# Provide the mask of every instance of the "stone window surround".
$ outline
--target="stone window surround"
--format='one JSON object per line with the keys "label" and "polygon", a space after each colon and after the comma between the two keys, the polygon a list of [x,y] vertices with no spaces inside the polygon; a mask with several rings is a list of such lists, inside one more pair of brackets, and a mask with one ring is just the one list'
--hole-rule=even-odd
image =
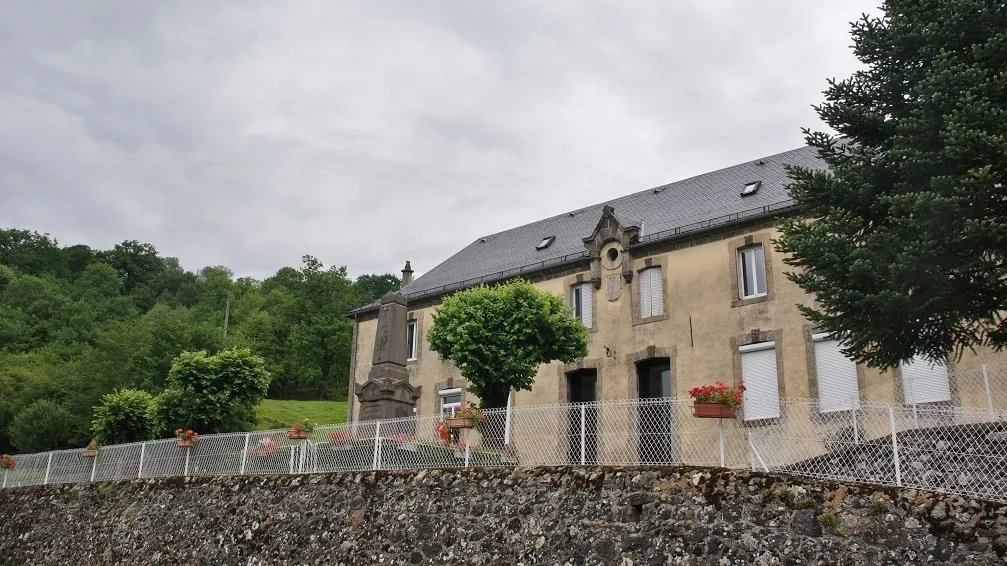
{"label": "stone window surround", "polygon": [[640,304],[641,300],[640,291],[640,282],[641,278],[638,275],[630,285],[630,291],[632,299],[632,323],[634,326],[668,319],[670,308],[667,267],[668,261],[666,254],[655,257],[647,257],[644,261],[644,265],[634,270],[638,273],[651,268],[660,268],[661,275],[663,307],[662,314],[648,317],[641,317],[640,310]]}
{"label": "stone window surround", "polygon": [[[728,241],[728,245],[730,264],[732,299],[731,304],[732,308],[773,300],[775,296],[772,271],[772,240],[769,232],[761,232]],[[763,248],[765,267],[767,293],[763,295],[744,299],[740,297],[738,266],[738,252],[742,249],[753,246],[761,243]]]}
{"label": "stone window surround", "polygon": [[592,359],[582,359],[572,363],[559,366],[558,371],[558,403],[568,403],[568,391],[567,378],[568,374],[581,370],[588,369],[593,369],[596,373],[596,396],[598,400],[604,399],[603,393],[604,389],[604,382],[602,378],[602,360],[596,358]]}
{"label": "stone window surround", "polygon": [[409,311],[406,315],[407,327],[410,322],[416,322],[416,332],[415,336],[416,344],[416,357],[411,359],[408,358],[408,351],[407,354],[407,358],[406,365],[409,366],[417,364],[421,361],[423,349],[423,315],[422,311]]}
{"label": "stone window surround", "polygon": [[[802,329],[805,346],[809,386],[809,397],[813,400],[819,400],[817,368],[817,362],[812,335],[823,331],[809,324],[805,324]],[[863,392],[866,387],[866,370],[863,364],[855,363],[856,368],[857,384],[858,393]],[[814,422],[820,422],[834,415],[843,413],[843,411],[837,411],[823,414],[816,403],[811,412],[811,417]]]}
{"label": "stone window surround", "polygon": [[670,366],[672,391],[677,393],[677,374],[676,369],[677,347],[673,346],[666,348],[660,348],[652,345],[645,349],[632,353],[626,355],[627,381],[627,399],[639,399],[639,390],[637,380],[637,364],[640,362],[653,359],[668,359]]}
{"label": "stone window surround", "polygon": [[[950,401],[942,401],[918,403],[915,405],[926,407],[955,407],[961,405],[959,386],[957,376],[954,370],[956,366],[954,360],[949,357],[947,368],[949,388],[951,398]],[[901,364],[891,370],[893,385],[894,402],[898,404],[904,404],[903,398],[904,392],[902,366]]]}
{"label": "stone window surround", "polygon": [[[563,287],[566,289],[564,301],[569,311],[574,308],[572,287],[583,284],[592,284],[590,276],[590,272],[583,272],[563,279]],[[592,286],[591,300],[592,312],[592,326],[587,329],[590,334],[598,331],[598,300],[599,290]]]}
{"label": "stone window surround", "polygon": [[466,407],[469,401],[469,393],[467,390],[468,385],[467,381],[461,378],[457,378],[449,377],[446,381],[438,382],[434,384],[433,392],[435,397],[434,414],[439,416],[440,412],[441,400],[440,391],[450,389],[461,388],[461,407]]}
{"label": "stone window surround", "polygon": [[[763,330],[754,328],[751,332],[735,336],[730,339],[733,361],[733,385],[735,386],[742,381],[742,355],[739,348],[745,345],[762,342],[775,341],[775,347],[778,388],[778,394],[781,399],[785,397],[785,383],[783,367],[783,329]],[[780,417],[747,421],[743,419],[744,405],[743,401],[740,412],[735,418],[740,426],[748,427],[780,424],[782,420],[782,403]]]}

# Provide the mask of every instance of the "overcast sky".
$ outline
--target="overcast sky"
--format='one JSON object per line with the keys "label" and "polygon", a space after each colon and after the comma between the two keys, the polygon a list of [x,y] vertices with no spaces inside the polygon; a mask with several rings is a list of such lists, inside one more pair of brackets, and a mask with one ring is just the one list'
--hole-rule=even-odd
{"label": "overcast sky", "polygon": [[84,243],[103,249],[129,238],[147,242],[190,269],[223,263],[239,275],[264,277],[310,253],[329,265],[347,265],[351,274],[398,271],[408,258],[419,274],[480,236],[704,172],[803,145],[801,126],[822,127],[812,109],[830,77],[846,77],[858,67],[850,47],[849,22],[878,3],[854,0],[832,2],[695,0],[438,2],[414,0],[371,2],[323,1],[201,2],[4,0],[0,18],[0,225],[49,232],[64,244]]}

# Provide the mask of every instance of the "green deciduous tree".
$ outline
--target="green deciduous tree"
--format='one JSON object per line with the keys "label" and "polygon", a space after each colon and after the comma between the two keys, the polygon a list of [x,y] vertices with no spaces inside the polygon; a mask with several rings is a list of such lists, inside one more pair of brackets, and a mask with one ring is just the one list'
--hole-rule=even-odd
{"label": "green deciduous tree", "polygon": [[825,103],[816,108],[821,118],[844,138],[808,132],[808,144],[817,148],[830,169],[826,172],[793,166],[790,193],[813,220],[793,219],[783,222],[777,249],[789,255],[785,261],[798,269],[787,276],[818,299],[816,304],[799,307],[810,321],[844,339],[846,353],[875,367],[892,367],[919,354],[939,361],[978,345],[1007,346],[1007,219],[1007,4],[980,0],[884,1],[882,17],[865,17],[853,26],[854,51],[867,68],[842,81],[830,81]]}
{"label": "green deciduous tree", "polygon": [[587,355],[587,330],[580,321],[571,317],[562,297],[538,290],[527,282],[519,280],[494,287],[480,286],[458,292],[446,298],[433,316],[434,324],[427,337],[432,350],[438,352],[444,359],[453,361],[469,384],[468,390],[479,397],[484,408],[505,406],[510,389],[525,390],[531,389],[538,365],[558,360],[567,363]]}
{"label": "green deciduous tree", "polygon": [[189,428],[202,432],[226,432],[247,429],[254,421],[254,408],[264,397],[268,388],[270,377],[264,366],[262,358],[254,355],[247,349],[229,349],[212,356],[202,352],[183,352],[173,362],[168,379],[168,386],[155,402],[155,420],[162,433],[166,428],[177,427]]}
{"label": "green deciduous tree", "polygon": [[80,444],[83,440],[80,435],[77,421],[65,407],[47,399],[41,399],[32,403],[17,413],[9,427],[9,433],[13,446],[23,452],[37,452],[65,448],[73,444]]}
{"label": "green deciduous tree", "polygon": [[379,299],[388,292],[397,290],[401,288],[401,281],[397,276],[390,274],[367,274],[359,276],[352,285],[358,294],[357,305],[363,305]]}
{"label": "green deciduous tree", "polygon": [[103,444],[136,442],[151,438],[153,427],[151,410],[153,398],[148,392],[134,389],[122,389],[103,396],[101,402],[94,410],[94,417],[91,423],[91,430],[96,440]]}

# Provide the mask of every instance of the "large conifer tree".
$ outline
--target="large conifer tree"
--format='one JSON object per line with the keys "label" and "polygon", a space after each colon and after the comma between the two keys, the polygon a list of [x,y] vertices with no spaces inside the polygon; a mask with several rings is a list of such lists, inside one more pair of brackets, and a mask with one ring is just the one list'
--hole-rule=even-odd
{"label": "large conifer tree", "polygon": [[788,254],[787,263],[796,268],[788,277],[817,298],[816,304],[800,306],[808,320],[846,340],[846,353],[875,367],[891,367],[918,354],[939,361],[980,345],[1007,346],[1007,168],[1007,3],[998,0],[887,0],[881,17],[864,17],[853,25],[854,50],[866,68],[843,81],[829,81],[825,102],[815,108],[821,117],[839,136],[806,132],[808,143],[818,149],[830,168],[828,172],[791,167],[791,193],[811,218],[784,220],[777,249]]}

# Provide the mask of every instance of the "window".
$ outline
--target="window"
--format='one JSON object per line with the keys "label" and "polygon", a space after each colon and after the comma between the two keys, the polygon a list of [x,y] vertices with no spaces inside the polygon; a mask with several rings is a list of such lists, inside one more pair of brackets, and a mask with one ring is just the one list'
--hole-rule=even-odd
{"label": "window", "polygon": [[758,191],[761,186],[761,181],[755,181],[746,183],[741,193],[741,197],[748,196],[754,194]]}
{"label": "window", "polygon": [[593,328],[593,285],[589,282],[572,287],[571,292],[571,304],[574,317],[578,319],[588,328]]}
{"label": "window", "polygon": [[640,318],[646,318],[663,314],[663,289],[661,267],[652,267],[644,270],[640,272],[639,280],[640,290]]}
{"label": "window", "polygon": [[814,352],[819,401],[819,409],[821,413],[826,413],[838,411],[847,411],[859,406],[859,392],[856,363],[841,352],[839,342],[831,338],[829,333],[820,333],[812,336]]}
{"label": "window", "polygon": [[780,414],[780,400],[776,358],[775,341],[770,341],[744,345],[739,348],[741,354],[742,378],[746,387],[743,406],[744,420],[750,421],[773,418],[778,418]]}
{"label": "window", "polygon": [[767,295],[766,271],[763,245],[759,244],[746,248],[739,249],[737,254],[739,295],[743,299],[752,298]]}
{"label": "window", "polygon": [[417,320],[412,320],[407,323],[406,336],[407,360],[413,360],[417,359]]}
{"label": "window", "polygon": [[454,411],[461,408],[461,402],[462,388],[454,388],[450,389],[441,390],[438,392],[440,400],[440,416],[443,417],[452,415]]}
{"label": "window", "polygon": [[547,236],[541,240],[539,244],[536,246],[536,250],[541,250],[547,248],[555,240],[555,236]]}
{"label": "window", "polygon": [[917,357],[910,362],[902,365],[902,382],[904,403],[909,404],[936,402],[946,402],[951,400],[949,377],[947,368],[944,364],[936,363],[921,357]]}

